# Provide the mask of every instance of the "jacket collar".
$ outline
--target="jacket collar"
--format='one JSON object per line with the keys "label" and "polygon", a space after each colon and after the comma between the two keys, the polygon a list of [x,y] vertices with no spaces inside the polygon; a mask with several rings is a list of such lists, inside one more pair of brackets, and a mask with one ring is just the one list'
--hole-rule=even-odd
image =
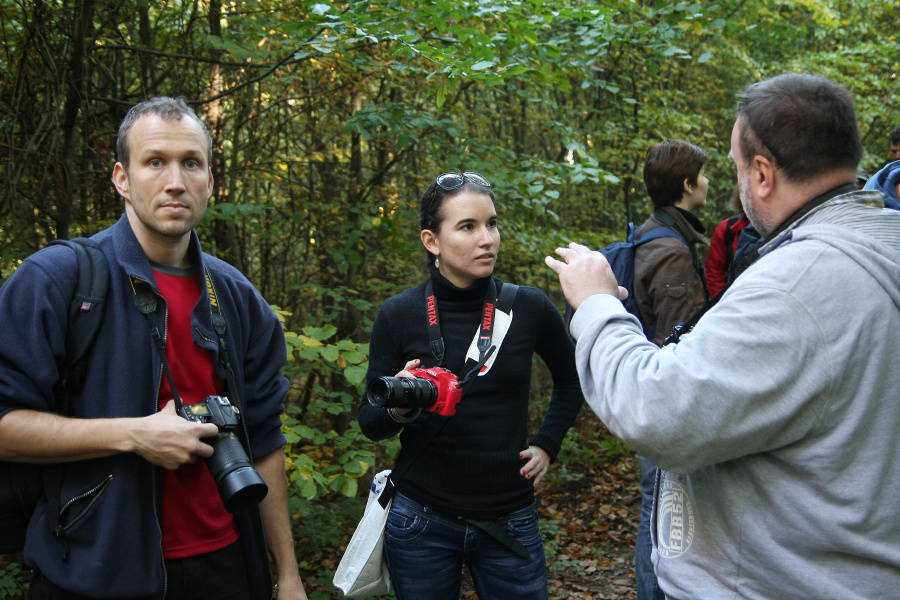
{"label": "jacket collar", "polygon": [[708,245],[709,241],[705,236],[705,228],[697,217],[691,213],[673,206],[667,206],[656,210],[661,210],[673,217],[678,224],[682,229],[688,243],[698,243]]}
{"label": "jacket collar", "polygon": [[[158,292],[155,280],[150,263],[128,220],[127,215],[123,214],[117,223],[110,229],[117,261],[129,277],[134,277],[148,283]],[[206,288],[201,245],[196,233],[193,229],[190,234],[190,241],[188,251],[192,268],[202,295],[206,296]]]}

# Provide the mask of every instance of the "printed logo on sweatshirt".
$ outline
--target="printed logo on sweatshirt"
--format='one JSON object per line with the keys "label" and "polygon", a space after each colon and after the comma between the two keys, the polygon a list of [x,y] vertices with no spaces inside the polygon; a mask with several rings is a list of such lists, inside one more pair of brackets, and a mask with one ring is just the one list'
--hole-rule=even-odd
{"label": "printed logo on sweatshirt", "polygon": [[684,487],[677,480],[665,478],[665,474],[660,484],[656,520],[657,528],[658,554],[664,558],[674,558],[682,555],[687,551],[693,540],[695,523],[693,509],[690,499]]}

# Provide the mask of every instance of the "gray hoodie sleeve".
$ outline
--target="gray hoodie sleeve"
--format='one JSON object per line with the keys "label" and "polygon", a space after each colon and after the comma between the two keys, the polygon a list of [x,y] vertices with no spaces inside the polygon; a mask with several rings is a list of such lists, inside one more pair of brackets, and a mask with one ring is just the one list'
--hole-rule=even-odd
{"label": "gray hoodie sleeve", "polygon": [[[577,340],[576,359],[586,400],[611,431],[639,453],[670,472],[689,473],[702,466],[786,445],[806,434],[820,418],[828,400],[835,365],[824,333],[802,299],[794,295],[795,276],[764,285],[756,282],[729,290],[728,297],[706,315],[695,331],[678,344],[659,349],[644,339],[639,328],[618,300],[610,296],[594,296],[584,303],[575,314],[571,328]],[[816,251],[805,258],[805,263],[816,261]]]}

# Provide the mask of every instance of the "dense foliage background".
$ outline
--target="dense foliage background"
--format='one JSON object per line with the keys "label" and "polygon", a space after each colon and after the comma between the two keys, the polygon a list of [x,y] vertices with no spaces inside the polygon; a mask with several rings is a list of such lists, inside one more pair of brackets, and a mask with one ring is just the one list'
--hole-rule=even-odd
{"label": "dense foliage background", "polygon": [[[326,1],[214,0],[14,0],[0,4],[0,282],[47,240],[92,234],[117,220],[123,207],[110,182],[117,126],[131,104],[154,95],[183,95],[209,121],[217,144],[212,166],[217,186],[200,233],[206,249],[241,268],[282,315],[292,355],[285,371],[293,383],[285,419],[299,556],[309,564],[360,511],[359,493],[377,461],[382,468],[397,444],[376,445],[361,438],[353,415],[366,367],[368,330],[382,299],[421,280],[424,254],[418,241],[416,198],[438,172],[470,169],[486,175],[497,191],[504,246],[496,274],[523,284],[537,285],[560,301],[559,289],[541,257],[573,239],[597,246],[621,238],[627,221],[642,221],[651,211],[640,180],[644,154],[652,143],[677,136],[709,149],[710,202],[701,216],[710,228],[732,213],[734,173],[727,156],[736,94],[750,83],[786,71],[807,71],[832,77],[855,92],[866,152],[863,164],[871,173],[887,160],[887,132],[899,123],[897,8],[891,0],[724,0],[717,2],[527,0],[338,2]],[[329,568],[310,566],[312,586],[328,597]],[[547,394],[547,383],[540,371],[534,385],[536,419]]]}

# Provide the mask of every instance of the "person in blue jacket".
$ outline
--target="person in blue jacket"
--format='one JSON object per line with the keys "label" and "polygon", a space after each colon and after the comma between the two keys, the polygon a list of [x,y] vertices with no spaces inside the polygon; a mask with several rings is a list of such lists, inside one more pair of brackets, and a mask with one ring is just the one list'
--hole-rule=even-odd
{"label": "person in blue jacket", "polygon": [[[68,417],[51,413],[61,360],[65,357],[68,312],[77,279],[77,264],[72,250],[54,245],[28,258],[0,289],[0,460],[60,465],[59,498],[41,498],[27,530],[23,560],[34,573],[29,592],[31,599],[269,599],[275,589],[267,551],[275,558],[278,599],[306,599],[295,558],[288,512],[280,415],[288,383],[280,371],[287,358],[281,322],[248,280],[238,270],[203,252],[194,228],[203,217],[213,186],[210,159],[212,140],[208,129],[183,99],[160,97],[139,103],[130,110],[119,129],[113,183],[125,202],[125,214],[116,224],[94,236],[110,266],[109,293],[103,322],[93,345],[83,388],[70,396]],[[269,491],[258,507],[234,514],[227,511],[205,460],[215,452],[208,438],[219,433],[215,424],[191,422],[176,414],[173,397],[191,405],[211,395],[228,396],[242,407],[238,438]],[[157,351],[149,322],[136,303],[139,294],[153,301],[149,319],[165,340],[165,351]],[[224,335],[213,326],[213,308],[225,317]],[[59,506],[56,531],[49,526],[51,506]]]}
{"label": "person in blue jacket", "polygon": [[867,181],[863,189],[866,190],[876,190],[881,191],[884,195],[884,199],[885,207],[900,210],[900,159],[886,165]]}

